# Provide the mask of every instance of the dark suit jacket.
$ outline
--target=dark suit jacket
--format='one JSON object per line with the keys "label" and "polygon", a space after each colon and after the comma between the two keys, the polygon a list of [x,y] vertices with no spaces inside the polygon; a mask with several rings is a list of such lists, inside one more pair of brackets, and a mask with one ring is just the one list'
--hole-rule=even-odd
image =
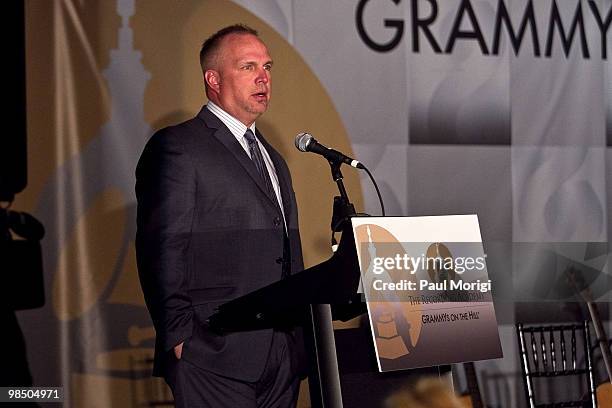
{"label": "dark suit jacket", "polygon": [[144,149],[136,171],[136,193],[138,202],[136,247],[139,276],[145,297],[156,331],[154,375],[166,375],[166,365],[172,355],[174,346],[185,340],[182,357],[196,365],[219,374],[247,381],[256,381],[262,372],[271,342],[272,329],[233,333],[222,336],[212,333],[205,325],[206,320],[220,304],[281,279],[284,262],[295,273],[303,269],[296,202],[288,167],[279,153],[258,134],[274,164],[279,180],[289,239],[291,259],[283,259],[284,226],[277,200],[268,195],[254,164],[229,130],[220,120],[204,107],[195,118],[180,124],[162,129],[153,135]]}

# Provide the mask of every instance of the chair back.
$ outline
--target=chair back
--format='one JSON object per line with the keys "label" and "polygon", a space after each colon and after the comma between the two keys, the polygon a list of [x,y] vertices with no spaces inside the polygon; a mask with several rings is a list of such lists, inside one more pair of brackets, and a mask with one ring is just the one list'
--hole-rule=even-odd
{"label": "chair back", "polygon": [[[597,407],[593,376],[590,341],[589,325],[586,321],[579,324],[548,325],[542,326],[526,326],[521,323],[517,324],[517,331],[523,380],[528,404],[530,408],[545,407],[549,408],[564,407]],[[536,398],[537,388],[536,379],[541,378],[560,378],[573,377],[579,384],[581,391],[574,399],[559,401],[541,401],[542,397]],[[558,385],[567,389],[567,381]]]}

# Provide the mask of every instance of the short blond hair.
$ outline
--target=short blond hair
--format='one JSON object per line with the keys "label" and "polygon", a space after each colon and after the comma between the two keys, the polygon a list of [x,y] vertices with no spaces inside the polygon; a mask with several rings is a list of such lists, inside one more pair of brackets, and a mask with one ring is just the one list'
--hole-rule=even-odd
{"label": "short blond hair", "polygon": [[228,26],[221,29],[212,35],[203,42],[199,55],[201,68],[203,72],[209,69],[216,69],[216,64],[220,47],[223,39],[228,36],[233,34],[252,35],[258,38],[258,32],[249,26],[242,24],[237,24]]}

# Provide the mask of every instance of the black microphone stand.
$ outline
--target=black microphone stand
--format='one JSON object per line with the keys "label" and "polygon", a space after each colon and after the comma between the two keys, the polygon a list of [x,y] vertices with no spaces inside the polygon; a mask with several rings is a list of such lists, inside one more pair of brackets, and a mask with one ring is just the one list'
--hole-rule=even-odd
{"label": "black microphone stand", "polygon": [[343,229],[345,222],[350,221],[350,218],[356,215],[355,207],[350,201],[343,182],[343,176],[339,166],[343,163],[329,160],[332,177],[338,187],[341,196],[334,196],[333,211],[331,224],[332,234]]}

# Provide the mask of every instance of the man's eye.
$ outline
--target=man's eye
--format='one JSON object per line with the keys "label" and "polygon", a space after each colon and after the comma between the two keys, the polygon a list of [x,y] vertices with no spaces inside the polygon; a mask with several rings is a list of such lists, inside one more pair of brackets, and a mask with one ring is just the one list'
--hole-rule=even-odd
{"label": "man's eye", "polygon": [[264,65],[264,69],[268,71],[271,71],[272,67],[273,66],[269,64],[265,64],[267,65]]}
{"label": "man's eye", "polygon": [[252,66],[250,65],[246,65],[241,68],[244,70],[251,70],[252,68]]}

